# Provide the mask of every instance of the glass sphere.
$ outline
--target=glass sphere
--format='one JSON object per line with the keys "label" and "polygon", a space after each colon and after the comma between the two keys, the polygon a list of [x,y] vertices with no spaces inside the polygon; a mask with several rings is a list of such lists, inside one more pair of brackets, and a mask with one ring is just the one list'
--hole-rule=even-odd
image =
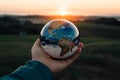
{"label": "glass sphere", "polygon": [[49,55],[54,58],[61,59],[69,57],[73,55],[76,51],[78,47],[79,41],[80,41],[79,32],[76,26],[71,22],[67,20],[61,19],[54,19],[56,20],[52,20],[47,23],[42,29],[40,33],[40,37],[41,45],[45,52]]}

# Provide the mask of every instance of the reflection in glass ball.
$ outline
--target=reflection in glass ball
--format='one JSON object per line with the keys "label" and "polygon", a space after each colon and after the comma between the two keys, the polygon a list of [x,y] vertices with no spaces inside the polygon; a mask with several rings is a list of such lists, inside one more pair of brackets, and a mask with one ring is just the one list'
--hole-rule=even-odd
{"label": "reflection in glass ball", "polygon": [[61,59],[69,57],[74,54],[78,47],[78,44],[80,40],[79,33],[79,32],[75,25],[71,22],[66,20],[60,19],[54,19],[56,20],[49,21],[42,29],[40,33],[40,39],[42,48],[49,54],[47,55],[49,55],[54,58]]}

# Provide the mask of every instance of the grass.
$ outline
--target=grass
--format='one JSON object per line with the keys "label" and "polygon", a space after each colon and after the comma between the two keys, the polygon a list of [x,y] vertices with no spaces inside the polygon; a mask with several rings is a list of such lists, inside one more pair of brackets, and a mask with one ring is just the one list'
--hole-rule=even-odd
{"label": "grass", "polygon": [[[80,37],[81,42],[82,42],[85,44],[81,55],[80,56],[73,64],[66,69],[59,73],[54,75],[55,80],[120,80],[119,74],[120,74],[120,51],[120,35],[118,35],[120,30],[120,27],[116,26],[106,25],[102,24],[90,23],[78,23],[76,24],[80,32],[81,38]],[[29,60],[31,60],[31,48],[34,42],[38,37],[39,39],[39,35],[26,35],[22,36],[14,35],[0,35],[0,76],[6,75],[7,74],[13,71],[18,67],[21,65],[23,65]],[[62,75],[62,77],[60,76],[58,75]],[[81,37],[83,36],[85,36],[86,37]]]}
{"label": "grass", "polygon": [[31,59],[30,52],[32,50],[30,50],[34,42],[39,36],[33,35],[22,36],[14,35],[0,35],[0,39],[1,37],[0,42],[0,76],[4,75],[5,74],[9,74],[7,73],[11,72],[19,66],[25,63],[26,61]]}
{"label": "grass", "polygon": [[[82,52],[81,56],[70,66],[61,72],[54,75],[55,80],[119,80],[120,78],[119,76],[120,72],[120,51],[120,43],[119,39],[106,38],[98,37],[81,37],[81,43],[82,41],[85,45]],[[0,35],[0,76],[6,75],[16,69],[18,66],[26,64],[25,63],[25,62],[31,59],[31,48],[34,42],[38,37],[39,39],[39,35],[26,35],[22,36],[14,35]],[[63,76],[58,76],[61,75]]]}
{"label": "grass", "polygon": [[120,33],[119,30],[120,32],[120,27],[118,26],[108,25],[102,24],[92,23],[82,22],[78,22],[80,23],[76,23],[76,25],[78,28],[81,36],[85,36],[98,37],[98,36],[101,37],[114,38],[119,38],[120,40],[120,35],[117,35]]}

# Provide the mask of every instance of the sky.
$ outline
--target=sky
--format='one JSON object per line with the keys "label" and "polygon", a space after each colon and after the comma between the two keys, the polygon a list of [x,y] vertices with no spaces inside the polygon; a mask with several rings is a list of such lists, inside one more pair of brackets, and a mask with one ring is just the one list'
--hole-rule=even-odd
{"label": "sky", "polygon": [[76,15],[120,15],[120,0],[0,0],[0,14],[17,14],[22,15],[26,14],[35,15],[65,15],[69,14]]}

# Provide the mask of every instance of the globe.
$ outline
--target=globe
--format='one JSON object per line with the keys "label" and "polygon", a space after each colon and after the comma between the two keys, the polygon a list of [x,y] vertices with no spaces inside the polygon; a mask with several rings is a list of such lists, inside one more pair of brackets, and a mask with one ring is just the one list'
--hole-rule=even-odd
{"label": "globe", "polygon": [[78,47],[79,41],[80,41],[79,32],[76,26],[71,22],[67,20],[61,19],[54,19],[56,20],[52,20],[47,23],[42,29],[40,33],[40,38],[41,46],[46,53],[50,56],[57,59],[62,59],[67,58],[73,55],[76,51]]}

